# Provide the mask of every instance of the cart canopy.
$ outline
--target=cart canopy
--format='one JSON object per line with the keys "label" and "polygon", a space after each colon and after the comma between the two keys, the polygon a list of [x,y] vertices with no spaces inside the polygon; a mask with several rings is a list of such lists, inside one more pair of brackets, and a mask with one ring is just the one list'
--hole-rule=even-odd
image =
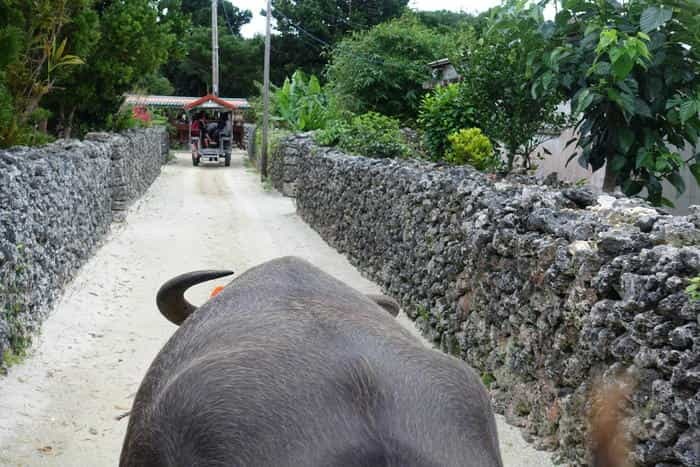
{"label": "cart canopy", "polygon": [[235,111],[238,107],[234,103],[230,102],[211,94],[209,94],[185,105],[184,107],[187,112],[193,109],[228,111]]}

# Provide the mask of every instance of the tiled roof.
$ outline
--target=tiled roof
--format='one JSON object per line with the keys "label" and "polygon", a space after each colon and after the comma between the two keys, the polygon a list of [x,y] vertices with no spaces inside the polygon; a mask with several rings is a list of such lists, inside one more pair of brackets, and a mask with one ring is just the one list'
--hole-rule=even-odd
{"label": "tiled roof", "polygon": [[[129,105],[137,105],[157,107],[184,108],[186,105],[201,99],[201,97],[168,96],[146,95],[126,94],[126,99],[125,103]],[[248,101],[242,98],[231,98],[223,97],[222,100],[236,108],[245,109],[250,107]]]}

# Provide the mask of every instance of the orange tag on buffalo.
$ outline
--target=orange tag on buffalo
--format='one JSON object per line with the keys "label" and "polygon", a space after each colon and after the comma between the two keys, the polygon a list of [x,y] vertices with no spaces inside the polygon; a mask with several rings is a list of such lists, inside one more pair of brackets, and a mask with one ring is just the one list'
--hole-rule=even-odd
{"label": "orange tag on buffalo", "polygon": [[224,288],[223,286],[216,286],[211,293],[210,298],[212,298],[219,294]]}

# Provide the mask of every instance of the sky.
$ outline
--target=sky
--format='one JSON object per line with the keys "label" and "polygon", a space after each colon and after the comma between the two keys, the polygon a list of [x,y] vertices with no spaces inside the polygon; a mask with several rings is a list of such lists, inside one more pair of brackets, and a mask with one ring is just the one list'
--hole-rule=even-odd
{"label": "sky", "polygon": [[[421,10],[445,10],[473,12],[481,12],[499,4],[501,0],[410,0],[409,6],[414,9]],[[243,26],[241,32],[244,37],[252,37],[257,34],[264,34],[265,30],[265,18],[258,13],[266,7],[266,0],[228,0],[240,9],[248,9],[253,13],[253,17],[250,23]]]}

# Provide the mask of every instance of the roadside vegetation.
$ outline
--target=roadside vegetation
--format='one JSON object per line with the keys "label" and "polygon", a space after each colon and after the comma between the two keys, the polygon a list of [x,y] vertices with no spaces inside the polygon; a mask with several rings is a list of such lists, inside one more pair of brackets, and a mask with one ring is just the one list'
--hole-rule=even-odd
{"label": "roadside vegetation", "polygon": [[[346,36],[327,49],[329,59],[320,76],[325,84],[314,89],[322,93],[327,112],[323,122],[303,128],[316,131],[316,141],[370,157],[418,157],[450,164],[469,164],[483,171],[506,173],[533,169],[537,158],[549,157],[548,151],[536,152],[540,145],[566,128],[575,127],[579,136],[568,143],[576,146],[575,157],[581,166],[605,170],[605,191],[621,189],[628,195],[642,195],[656,205],[673,205],[662,193],[662,182],[668,182],[681,194],[686,188],[680,173],[687,167],[700,184],[700,153],[685,159],[680,155],[685,147],[698,147],[700,135],[700,5],[692,0],[632,0],[622,3],[593,0],[560,0],[554,21],[544,20],[545,1],[505,0],[502,5],[476,17],[464,14],[419,14],[405,10],[402,16]],[[462,79],[427,91],[425,84],[434,79],[427,63],[447,57]],[[421,144],[407,152],[406,132],[397,130],[397,126],[419,133]],[[278,125],[293,129],[298,123],[274,106]],[[278,88],[275,99],[287,91]]]}
{"label": "roadside vegetation", "polygon": [[[545,20],[544,9],[556,0],[510,0],[478,16],[445,11],[417,12],[408,9],[408,0],[370,0],[357,9],[345,0],[273,0],[273,14],[278,27],[272,41],[273,123],[280,131],[315,131],[319,142],[371,157],[416,157],[449,164],[472,164],[480,170],[505,173],[535,169],[538,158],[550,156],[540,145],[566,128],[576,127],[578,138],[571,140],[579,165],[605,171],[605,190],[644,196],[657,205],[672,205],[663,195],[662,182],[669,182],[680,193],[686,189],[681,173],[687,169],[700,181],[700,155],[682,158],[682,149],[698,146],[700,135],[700,4],[695,0],[557,0],[555,19]],[[79,137],[89,130],[116,130],[165,122],[165,115],[143,115],[122,105],[124,92],[201,96],[211,90],[210,0],[0,0],[0,147],[43,144],[57,137]],[[258,120],[263,37],[243,38],[239,32],[255,13],[220,0],[221,95],[251,98],[258,108],[249,119]],[[429,63],[448,58],[461,80],[438,86]],[[494,155],[490,156],[481,136],[488,139]]]}
{"label": "roadside vegetation", "polygon": [[[123,95],[128,92],[168,95],[202,96],[211,90],[211,0],[0,0],[0,148],[16,145],[40,145],[59,137],[80,137],[89,131],[132,128],[150,123],[123,105]],[[279,85],[297,69],[320,74],[326,64],[325,51],[346,35],[358,30],[363,30],[402,14],[409,0],[373,1],[365,2],[366,8],[350,8],[347,15],[338,15],[338,11],[349,10],[345,1],[322,2],[315,0],[299,2],[274,0],[274,14],[279,32],[273,38],[272,80]],[[257,12],[242,10],[225,0],[219,0],[219,19],[221,66],[221,95],[228,97],[251,97],[258,93],[257,81],[262,80],[264,39],[260,36],[248,39],[241,37],[240,30]]]}

